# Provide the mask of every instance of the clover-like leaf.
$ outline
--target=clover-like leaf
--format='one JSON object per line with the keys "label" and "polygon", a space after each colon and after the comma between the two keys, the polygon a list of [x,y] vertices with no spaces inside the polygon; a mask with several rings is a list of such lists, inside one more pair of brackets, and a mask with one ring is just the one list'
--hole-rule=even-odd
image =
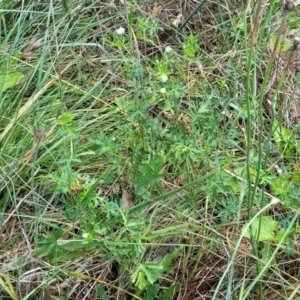
{"label": "clover-like leaf", "polygon": [[278,52],[284,52],[289,50],[292,46],[292,42],[288,39],[284,37],[279,37],[276,35],[272,35],[271,38],[271,43],[273,48],[274,48],[277,41],[277,46],[276,47],[275,51]]}
{"label": "clover-like leaf", "polygon": [[[275,221],[270,217],[261,217],[263,218],[258,218],[253,221],[251,226],[252,232],[255,238],[259,241],[276,241],[277,239],[276,234],[275,236],[275,231],[277,227],[278,223]],[[245,233],[246,227],[247,227],[249,223],[246,223],[243,227],[242,232],[244,232],[244,236],[248,238],[250,238],[250,229],[248,229]]]}
{"label": "clover-like leaf", "polygon": [[0,90],[3,92],[12,87],[13,87],[18,84],[23,77],[25,75],[20,72],[13,69],[9,69],[2,67],[0,67]]}

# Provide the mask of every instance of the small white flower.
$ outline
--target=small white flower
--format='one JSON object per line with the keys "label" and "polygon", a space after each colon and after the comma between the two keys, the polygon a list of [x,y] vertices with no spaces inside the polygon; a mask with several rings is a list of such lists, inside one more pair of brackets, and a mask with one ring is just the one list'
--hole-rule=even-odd
{"label": "small white flower", "polygon": [[125,28],[121,26],[121,28],[120,26],[117,30],[116,28],[116,33],[119,35],[123,35],[125,32]]}
{"label": "small white flower", "polygon": [[88,234],[84,232],[82,235],[82,236],[85,240],[88,236]]}
{"label": "small white flower", "polygon": [[275,165],[275,167],[277,171],[278,174],[280,174],[284,171],[277,165]]}
{"label": "small white flower", "polygon": [[174,50],[169,46],[168,45],[165,49],[166,52],[172,52]]}
{"label": "small white flower", "polygon": [[161,88],[160,91],[160,92],[164,94],[165,92],[166,94],[166,89],[165,88]]}
{"label": "small white flower", "polygon": [[116,137],[112,137],[112,141],[115,141],[116,139]]}
{"label": "small white flower", "polygon": [[160,78],[163,83],[167,82],[168,80],[168,76],[166,75],[161,75],[161,77]]}

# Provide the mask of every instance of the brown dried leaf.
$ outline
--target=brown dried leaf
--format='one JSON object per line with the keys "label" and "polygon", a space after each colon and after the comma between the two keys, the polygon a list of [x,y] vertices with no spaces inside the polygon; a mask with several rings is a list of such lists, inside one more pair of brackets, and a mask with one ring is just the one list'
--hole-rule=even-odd
{"label": "brown dried leaf", "polygon": [[24,51],[21,55],[21,59],[24,60],[28,58],[38,58],[38,55],[32,53],[34,52],[30,51]]}
{"label": "brown dried leaf", "polygon": [[152,10],[152,14],[155,16],[157,16],[162,10],[162,6],[161,6],[156,3],[155,3]]}
{"label": "brown dried leaf", "polygon": [[29,50],[31,51],[35,50],[41,47],[42,45],[42,39],[35,40],[37,39],[35,38],[33,38],[29,43],[27,48],[31,49]]}
{"label": "brown dried leaf", "polygon": [[4,53],[8,53],[9,49],[10,51],[11,46],[12,45],[8,44],[4,46],[3,51]]}
{"label": "brown dried leaf", "polygon": [[128,208],[132,206],[133,204],[132,198],[126,190],[126,189],[122,187],[122,196],[123,206],[124,208]]}
{"label": "brown dried leaf", "polygon": [[178,27],[179,23],[181,22],[182,14],[178,14],[178,15],[172,23],[172,24],[174,27]]}
{"label": "brown dried leaf", "polygon": [[22,53],[21,55],[21,59],[26,60],[24,59],[31,58],[37,58],[39,57],[32,52],[42,46],[42,39],[36,40],[36,38],[33,38],[29,43],[28,45]]}

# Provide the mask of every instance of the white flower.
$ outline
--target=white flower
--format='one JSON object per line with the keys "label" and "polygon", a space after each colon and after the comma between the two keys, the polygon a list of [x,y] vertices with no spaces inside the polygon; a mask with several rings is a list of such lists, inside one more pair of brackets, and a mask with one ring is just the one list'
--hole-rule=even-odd
{"label": "white flower", "polygon": [[119,35],[123,35],[125,32],[125,28],[121,26],[121,28],[120,26],[117,30],[116,28],[116,33]]}
{"label": "white flower", "polygon": [[169,46],[168,45],[165,49],[166,52],[172,52],[174,50]]}
{"label": "white flower", "polygon": [[88,236],[88,234],[84,232],[82,235],[82,236],[85,240]]}
{"label": "white flower", "polygon": [[161,88],[160,91],[160,92],[164,94],[165,92],[166,94],[166,89],[165,88]]}
{"label": "white flower", "polygon": [[280,174],[284,171],[277,165],[275,165],[275,169],[276,169],[278,174]]}
{"label": "white flower", "polygon": [[167,82],[168,80],[168,76],[166,75],[161,75],[161,77],[160,78],[163,83]]}
{"label": "white flower", "polygon": [[116,137],[112,137],[112,141],[116,141]]}

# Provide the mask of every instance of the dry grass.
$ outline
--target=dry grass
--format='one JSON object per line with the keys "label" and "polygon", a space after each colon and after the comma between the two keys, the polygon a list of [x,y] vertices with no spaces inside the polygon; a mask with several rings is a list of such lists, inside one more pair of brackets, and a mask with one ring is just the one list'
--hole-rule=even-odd
{"label": "dry grass", "polygon": [[[267,17],[268,5],[259,1],[257,8],[250,3],[223,0],[219,2],[206,2],[181,31],[180,26],[197,8],[198,3],[192,2],[181,5],[176,0],[156,4],[150,3],[87,1],[80,8],[77,1],[70,2],[68,13],[63,10],[63,1],[54,2],[55,11],[41,4],[28,3],[28,7],[16,7],[3,17],[11,37],[1,44],[3,57],[2,66],[6,63],[26,74],[16,87],[3,94],[2,113],[0,140],[2,148],[0,189],[2,199],[1,210],[0,271],[1,299],[181,299],[242,299],[248,293],[247,299],[295,299],[299,285],[299,249],[298,218],[293,219],[297,209],[286,204],[284,192],[278,192],[278,180],[282,178],[273,167],[282,161],[291,174],[297,172],[297,151],[294,158],[288,158],[270,134],[273,120],[283,123],[285,129],[292,130],[298,125],[300,113],[298,83],[298,46],[279,52],[273,51],[269,37],[276,34],[297,42],[297,31],[288,24],[297,16],[283,16],[280,6],[271,0],[274,16]],[[288,238],[278,241],[251,241],[241,237],[243,225],[261,211],[278,222],[278,232],[281,227],[290,230]],[[266,162],[262,167],[258,187],[254,178],[258,173],[255,154],[260,151]],[[31,30],[18,11],[33,11],[34,19]],[[260,148],[258,136],[262,130],[263,143],[272,142],[275,149],[272,153]],[[22,20],[25,35],[15,38],[14,20]],[[250,210],[247,189],[254,190],[255,200]],[[246,63],[252,47],[255,69]],[[284,202],[268,209],[264,209],[271,199]],[[249,73],[253,80],[250,95],[245,81]],[[115,30],[123,26],[127,34],[119,37]],[[245,164],[252,171],[250,181],[246,177]],[[160,82],[161,75],[167,73],[168,83]],[[253,129],[249,144],[247,125]],[[251,98],[251,112],[247,111],[246,102]],[[259,111],[260,94],[263,103],[264,111]],[[163,293],[173,287],[173,292],[163,298]],[[166,46],[172,47],[172,54],[165,53]],[[295,132],[290,131],[293,141],[297,145]],[[285,180],[297,182],[294,174]],[[270,76],[265,75],[272,59]],[[260,122],[260,113],[264,116],[264,128]],[[255,12],[261,3],[261,13]],[[276,97],[275,111],[272,106]]]}

